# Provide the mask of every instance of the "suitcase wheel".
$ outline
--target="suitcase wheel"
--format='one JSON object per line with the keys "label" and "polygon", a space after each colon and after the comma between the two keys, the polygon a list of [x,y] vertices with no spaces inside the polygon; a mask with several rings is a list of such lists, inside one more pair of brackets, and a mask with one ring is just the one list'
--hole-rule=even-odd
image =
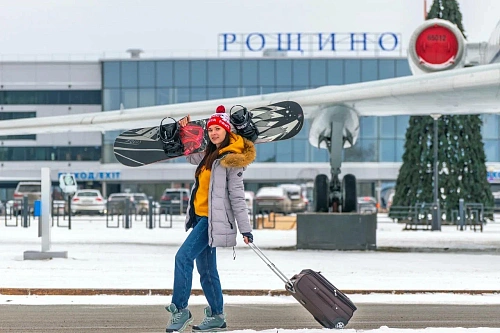
{"label": "suitcase wheel", "polygon": [[334,327],[336,329],[344,329],[347,324],[347,320],[341,317],[338,317],[334,322],[333,328]]}
{"label": "suitcase wheel", "polygon": [[347,320],[341,317],[336,318],[333,322],[333,325],[331,321],[322,321],[320,320],[316,317],[313,318],[324,327],[327,328],[344,329],[347,324]]}

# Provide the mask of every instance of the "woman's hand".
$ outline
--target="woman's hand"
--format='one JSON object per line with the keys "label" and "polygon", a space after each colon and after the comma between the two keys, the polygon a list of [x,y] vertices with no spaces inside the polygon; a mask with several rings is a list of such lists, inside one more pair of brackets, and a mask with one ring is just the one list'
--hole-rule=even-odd
{"label": "woman's hand", "polygon": [[186,126],[190,121],[190,115],[188,115],[182,118],[178,121],[179,125],[182,127]]}
{"label": "woman's hand", "polygon": [[253,237],[252,233],[248,232],[244,233],[242,233],[245,244],[253,243]]}

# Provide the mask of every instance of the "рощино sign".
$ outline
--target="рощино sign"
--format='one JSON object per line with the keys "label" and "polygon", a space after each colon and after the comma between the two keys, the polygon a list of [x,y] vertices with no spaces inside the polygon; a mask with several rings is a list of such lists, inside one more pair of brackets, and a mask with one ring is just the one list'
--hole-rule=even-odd
{"label": "\u0440\u043e\u0449\u0438\u043d\u043e sign", "polygon": [[253,33],[223,33],[219,34],[218,43],[218,49],[219,53],[234,52],[239,52],[243,55],[247,53],[263,52],[267,50],[312,56],[317,55],[335,54],[340,53],[345,54],[351,52],[359,53],[361,52],[379,54],[387,53],[392,55],[402,51],[401,34],[392,32],[374,33],[363,32],[359,33],[334,33],[261,33],[255,32]]}

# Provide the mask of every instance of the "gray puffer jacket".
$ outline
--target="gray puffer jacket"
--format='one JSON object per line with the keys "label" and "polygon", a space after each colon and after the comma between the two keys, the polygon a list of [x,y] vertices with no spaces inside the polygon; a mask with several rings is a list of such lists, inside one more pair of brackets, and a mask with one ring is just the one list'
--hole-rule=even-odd
{"label": "gray puffer jacket", "polygon": [[[209,246],[214,247],[231,247],[236,245],[237,227],[241,233],[252,232],[252,227],[249,221],[248,213],[244,195],[243,172],[246,168],[256,158],[256,151],[253,143],[236,134],[231,133],[231,142],[228,148],[232,146],[237,149],[229,149],[230,153],[224,155],[220,158],[215,160],[212,166],[210,178],[208,205],[208,222]],[[186,215],[185,227],[187,232],[193,225],[194,215],[194,208],[193,203],[196,192],[197,183],[196,182],[191,191],[191,196]],[[200,153],[187,156],[187,160],[192,164],[198,165],[203,158],[204,153]]]}

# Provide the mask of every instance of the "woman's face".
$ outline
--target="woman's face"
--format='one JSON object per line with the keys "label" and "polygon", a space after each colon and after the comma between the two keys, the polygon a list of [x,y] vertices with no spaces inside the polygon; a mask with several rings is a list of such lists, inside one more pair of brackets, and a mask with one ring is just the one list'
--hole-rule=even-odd
{"label": "woman's face", "polygon": [[208,128],[208,132],[209,138],[213,144],[214,144],[218,147],[224,140],[227,134],[226,130],[220,126],[218,125],[213,125]]}

